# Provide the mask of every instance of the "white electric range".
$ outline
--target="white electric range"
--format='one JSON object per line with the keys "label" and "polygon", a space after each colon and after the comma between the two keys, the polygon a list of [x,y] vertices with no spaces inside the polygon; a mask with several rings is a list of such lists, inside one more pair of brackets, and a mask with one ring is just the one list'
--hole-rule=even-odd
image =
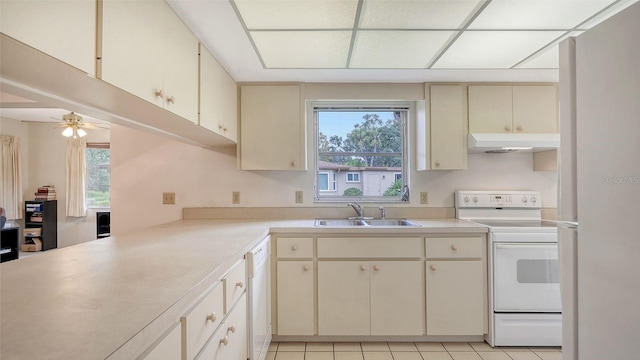
{"label": "white electric range", "polygon": [[541,220],[540,193],[533,191],[456,191],[455,196],[456,218],[472,221],[489,227],[488,240],[489,308],[489,332],[486,339],[491,346],[561,346],[561,309],[557,235],[557,223]]}

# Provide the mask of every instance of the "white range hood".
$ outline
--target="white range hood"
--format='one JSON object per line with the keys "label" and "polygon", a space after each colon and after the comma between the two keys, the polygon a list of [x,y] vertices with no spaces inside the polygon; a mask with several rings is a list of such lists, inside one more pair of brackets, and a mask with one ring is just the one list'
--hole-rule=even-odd
{"label": "white range hood", "polygon": [[514,134],[492,133],[476,133],[474,134],[468,134],[468,148],[470,153],[480,153],[484,152],[499,153],[517,151],[526,151],[533,152],[557,149],[560,143],[560,135],[547,133],[537,134]]}

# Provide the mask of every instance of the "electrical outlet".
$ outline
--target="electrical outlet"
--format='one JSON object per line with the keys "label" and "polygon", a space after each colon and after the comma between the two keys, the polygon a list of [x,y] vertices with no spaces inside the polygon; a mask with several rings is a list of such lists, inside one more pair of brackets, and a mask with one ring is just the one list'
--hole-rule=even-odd
{"label": "electrical outlet", "polygon": [[295,194],[295,202],[298,203],[303,203],[303,191],[296,191]]}
{"label": "electrical outlet", "polygon": [[173,192],[167,192],[163,193],[163,204],[169,204],[174,205],[175,203],[175,193]]}
{"label": "electrical outlet", "polygon": [[420,192],[420,203],[423,204],[428,204],[428,192]]}
{"label": "electrical outlet", "polygon": [[238,191],[232,193],[232,204],[240,204],[240,192],[236,192]]}

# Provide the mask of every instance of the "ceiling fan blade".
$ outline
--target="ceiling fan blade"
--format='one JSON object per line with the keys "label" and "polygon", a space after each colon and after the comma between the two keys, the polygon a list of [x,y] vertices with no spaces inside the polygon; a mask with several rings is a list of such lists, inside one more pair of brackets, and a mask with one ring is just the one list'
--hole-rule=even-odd
{"label": "ceiling fan blade", "polygon": [[109,129],[109,125],[107,124],[89,123],[83,123],[82,126],[83,128],[90,129],[101,130],[105,130]]}

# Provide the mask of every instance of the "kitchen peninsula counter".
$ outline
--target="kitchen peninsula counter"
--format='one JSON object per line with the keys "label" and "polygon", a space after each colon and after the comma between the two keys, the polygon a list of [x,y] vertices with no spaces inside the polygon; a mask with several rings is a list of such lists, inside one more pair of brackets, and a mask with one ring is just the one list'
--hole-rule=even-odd
{"label": "kitchen peninsula counter", "polygon": [[23,359],[133,359],[154,343],[165,331],[178,322],[181,315],[193,303],[252,247],[270,233],[325,233],[374,234],[485,233],[487,228],[468,222],[453,219],[421,220],[412,219],[422,227],[392,227],[342,228],[314,227],[314,220],[273,221],[265,220],[181,220],[124,235],[118,235],[51,251],[0,265],[0,297],[1,347],[0,358],[16,360]]}

